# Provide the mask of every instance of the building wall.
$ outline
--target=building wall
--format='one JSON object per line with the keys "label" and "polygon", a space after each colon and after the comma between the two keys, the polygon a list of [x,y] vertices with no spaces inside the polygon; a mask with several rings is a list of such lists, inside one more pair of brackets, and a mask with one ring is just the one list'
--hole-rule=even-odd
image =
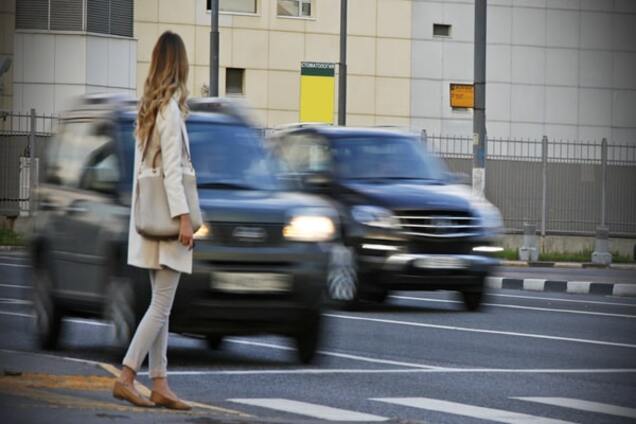
{"label": "building wall", "polygon": [[[491,137],[540,139],[544,134],[553,139],[574,140],[600,140],[604,137],[615,143],[636,143],[636,2],[627,0],[488,0],[487,65],[487,97],[486,101],[487,131]],[[412,89],[411,95],[412,125],[414,129],[426,128],[431,133],[470,135],[472,131],[472,110],[452,110],[449,104],[449,82],[473,82],[474,1],[456,0],[413,0]],[[432,37],[432,23],[452,24],[451,38]]]}
{"label": "building wall", "polygon": [[[243,15],[222,13],[220,17],[220,94],[225,95],[225,67],[245,68],[245,96],[264,125],[271,126],[299,121],[300,69],[302,61],[339,62],[339,0],[315,0],[313,18],[290,18],[276,16],[276,0],[258,0],[257,15]],[[355,125],[395,124],[408,126],[410,110],[410,0],[350,0],[349,43],[349,69],[348,124]],[[135,34],[139,41],[137,91],[141,94],[154,42],[163,31],[170,29],[180,34],[185,42],[191,64],[189,87],[192,95],[201,95],[201,87],[209,81],[209,46],[210,16],[205,9],[205,0],[137,0],[135,4]]]}
{"label": "building wall", "polygon": [[19,30],[14,33],[13,93],[12,110],[17,111],[26,111],[34,107],[37,113],[57,113],[69,107],[74,98],[81,95],[99,92],[121,92],[134,94],[136,81],[136,41],[130,38],[105,35],[95,35],[78,32],[64,32]]}
{"label": "building wall", "polygon": [[[0,2],[0,56],[8,56],[13,59],[13,53],[14,49],[13,42],[13,37],[15,26],[15,0],[4,0]],[[11,109],[13,92],[12,82],[13,80],[13,64],[6,73],[0,77],[0,108],[5,109]]]}

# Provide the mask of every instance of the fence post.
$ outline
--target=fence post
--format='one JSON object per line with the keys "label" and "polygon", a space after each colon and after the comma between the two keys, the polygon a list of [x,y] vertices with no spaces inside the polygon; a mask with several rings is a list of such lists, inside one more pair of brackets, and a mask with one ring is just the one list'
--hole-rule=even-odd
{"label": "fence post", "polygon": [[542,139],[541,149],[542,171],[542,198],[541,221],[541,237],[545,237],[546,233],[547,209],[547,167],[548,145],[548,138],[544,135]]}
{"label": "fence post", "polygon": [[36,154],[35,149],[36,116],[34,107],[30,109],[30,120],[29,143],[29,216],[33,215],[35,203],[34,200],[34,194],[36,171],[35,158]]}
{"label": "fence post", "polygon": [[608,152],[608,148],[607,139],[603,137],[601,147],[601,197],[600,201],[601,205],[601,216],[600,227],[606,227],[606,201],[607,179],[607,170]]}

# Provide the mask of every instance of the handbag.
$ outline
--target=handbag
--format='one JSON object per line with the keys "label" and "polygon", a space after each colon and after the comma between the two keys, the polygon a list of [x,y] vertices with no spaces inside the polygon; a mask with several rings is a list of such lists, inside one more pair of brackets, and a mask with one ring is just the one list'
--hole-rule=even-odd
{"label": "handbag", "polygon": [[[178,217],[172,218],[170,214],[169,205],[164,183],[164,171],[155,167],[156,158],[161,151],[160,148],[153,157],[152,168],[146,169],[141,165],[137,177],[135,206],[134,214],[136,229],[139,234],[149,239],[177,239],[180,232],[180,222]],[[188,148],[186,146],[182,126],[181,131],[181,138],[182,148],[188,159],[188,167],[182,167],[182,179],[185,195],[189,210],[194,233],[202,226],[202,215],[200,209],[197,189],[196,176]],[[148,141],[142,153],[141,162],[143,166],[150,142]]]}

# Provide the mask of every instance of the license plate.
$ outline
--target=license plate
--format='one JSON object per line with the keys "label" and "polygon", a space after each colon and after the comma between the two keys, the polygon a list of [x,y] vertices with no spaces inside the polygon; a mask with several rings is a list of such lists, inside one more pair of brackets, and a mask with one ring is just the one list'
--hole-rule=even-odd
{"label": "license plate", "polygon": [[466,261],[461,258],[456,257],[452,256],[446,256],[441,255],[437,256],[433,256],[422,258],[415,260],[414,265],[416,268],[433,269],[463,269],[467,267]]}
{"label": "license plate", "polygon": [[290,276],[286,274],[268,273],[246,273],[224,272],[212,272],[211,285],[212,289],[225,292],[238,293],[279,293],[291,291],[292,282]]}

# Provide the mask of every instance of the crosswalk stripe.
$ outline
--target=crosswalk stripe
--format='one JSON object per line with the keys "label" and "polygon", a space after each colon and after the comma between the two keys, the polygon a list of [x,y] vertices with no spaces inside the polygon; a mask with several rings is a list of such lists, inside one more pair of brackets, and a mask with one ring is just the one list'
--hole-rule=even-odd
{"label": "crosswalk stripe", "polygon": [[556,397],[515,397],[511,399],[515,399],[532,402],[585,411],[605,414],[630,418],[636,418],[636,409],[609,404],[570,398]]}
{"label": "crosswalk stripe", "polygon": [[262,398],[260,399],[227,399],[231,402],[260,407],[296,414],[332,421],[363,422],[373,422],[386,421],[387,418],[379,416],[352,411],[315,404],[286,399],[274,398]]}
{"label": "crosswalk stripe", "polygon": [[376,398],[370,400],[433,411],[458,415],[497,422],[511,424],[531,424],[535,423],[548,424],[572,424],[566,421],[559,420],[502,410],[488,408],[453,402],[421,397],[414,398]]}

